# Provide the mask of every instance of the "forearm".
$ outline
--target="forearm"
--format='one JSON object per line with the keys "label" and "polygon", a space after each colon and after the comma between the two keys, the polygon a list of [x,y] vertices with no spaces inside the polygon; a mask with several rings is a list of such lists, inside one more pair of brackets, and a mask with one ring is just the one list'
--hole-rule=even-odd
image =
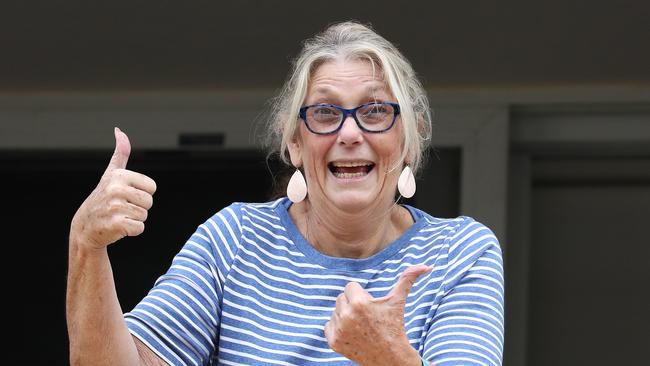
{"label": "forearm", "polygon": [[68,331],[70,343],[70,361],[72,365],[139,365],[139,356],[134,342],[127,328],[117,296],[111,267],[106,248],[98,249],[84,249],[71,237],[69,252],[69,262],[66,307]]}

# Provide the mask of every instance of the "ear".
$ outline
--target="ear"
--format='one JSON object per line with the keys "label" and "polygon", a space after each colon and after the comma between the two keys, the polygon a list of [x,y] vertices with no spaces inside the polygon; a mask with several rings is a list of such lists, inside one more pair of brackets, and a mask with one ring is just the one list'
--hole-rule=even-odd
{"label": "ear", "polygon": [[298,168],[302,166],[302,144],[297,133],[289,142],[287,148],[289,152],[291,162],[294,167]]}

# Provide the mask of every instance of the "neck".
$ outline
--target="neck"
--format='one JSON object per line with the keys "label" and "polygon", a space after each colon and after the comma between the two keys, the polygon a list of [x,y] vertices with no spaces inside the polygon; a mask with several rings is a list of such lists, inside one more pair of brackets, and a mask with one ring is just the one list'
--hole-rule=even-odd
{"label": "neck", "polygon": [[378,202],[377,204],[357,212],[347,212],[328,205],[316,205],[307,200],[297,204],[292,205],[289,212],[293,220],[302,234],[313,247],[323,254],[334,257],[355,258],[366,258],[377,253],[399,237],[413,222],[411,217],[407,210],[391,201],[384,203]]}

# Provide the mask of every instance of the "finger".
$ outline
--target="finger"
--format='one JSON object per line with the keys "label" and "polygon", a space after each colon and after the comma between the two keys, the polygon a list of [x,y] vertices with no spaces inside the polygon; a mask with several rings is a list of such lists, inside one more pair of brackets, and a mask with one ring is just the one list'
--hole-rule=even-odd
{"label": "finger", "polygon": [[132,187],[136,188],[145,192],[152,195],[156,192],[157,186],[154,180],[147,176],[143,174],[136,172],[128,170],[119,171],[122,181]]}
{"label": "finger", "polygon": [[128,161],[131,150],[131,147],[128,136],[118,128],[116,126],[114,130],[115,138],[115,150],[106,170],[121,169],[125,169]]}
{"label": "finger", "polygon": [[348,303],[346,296],[344,292],[342,292],[337,296],[336,301],[336,307],[339,308],[344,305]]}
{"label": "finger", "polygon": [[324,327],[324,333],[325,337],[329,342],[331,334],[331,329],[332,323],[331,321],[327,321]]}
{"label": "finger", "polygon": [[345,295],[343,291],[337,296],[336,301],[336,306],[333,313],[333,316],[336,315],[340,316],[340,313],[343,308],[347,305],[347,300]]}
{"label": "finger", "polygon": [[416,265],[408,268],[403,272],[398,281],[391,291],[386,297],[393,297],[399,300],[405,300],[417,278],[423,274],[430,272],[432,269],[431,267],[424,265]]}
{"label": "finger", "polygon": [[345,287],[344,292],[346,299],[347,303],[351,305],[358,304],[373,297],[363,289],[359,283],[355,282],[349,282]]}
{"label": "finger", "polygon": [[128,202],[135,205],[140,207],[146,210],[148,210],[152,207],[153,203],[153,199],[152,195],[145,191],[129,186],[128,186],[124,188],[125,190],[125,197]]}
{"label": "finger", "polygon": [[133,204],[129,203],[127,203],[127,211],[128,209],[127,218],[137,221],[145,222],[148,216],[148,211],[143,208]]}

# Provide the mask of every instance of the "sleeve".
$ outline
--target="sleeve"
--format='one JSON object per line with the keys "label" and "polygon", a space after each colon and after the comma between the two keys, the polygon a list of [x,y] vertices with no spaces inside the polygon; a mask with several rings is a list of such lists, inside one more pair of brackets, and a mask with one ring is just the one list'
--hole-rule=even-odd
{"label": "sleeve", "polygon": [[502,359],[504,335],[504,282],[501,250],[497,239],[490,229],[470,218],[465,218],[448,240],[448,260],[443,287],[444,294],[432,320],[424,345],[424,358],[432,362],[435,366],[452,365],[501,365]]}
{"label": "sleeve", "polygon": [[220,319],[223,287],[240,244],[241,233],[239,204],[233,204],[219,212],[198,227],[173,260],[167,272],[160,277],[144,299],[130,312],[124,315],[130,332],[170,365],[204,365],[209,363],[215,351]]}

